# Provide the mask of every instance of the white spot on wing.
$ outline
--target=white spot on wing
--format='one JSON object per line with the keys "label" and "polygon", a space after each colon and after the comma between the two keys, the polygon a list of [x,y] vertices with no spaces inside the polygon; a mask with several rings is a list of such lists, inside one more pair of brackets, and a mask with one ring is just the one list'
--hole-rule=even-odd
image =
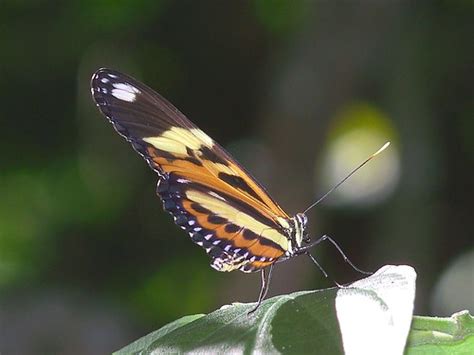
{"label": "white spot on wing", "polygon": [[139,92],[141,91],[127,83],[114,83],[113,85],[114,89],[112,89],[112,95],[116,98],[120,100],[130,102],[134,102],[136,98],[136,94],[141,93]]}
{"label": "white spot on wing", "polygon": [[218,271],[220,271],[221,267],[221,264],[218,263],[214,261],[214,262],[209,265],[214,269]]}

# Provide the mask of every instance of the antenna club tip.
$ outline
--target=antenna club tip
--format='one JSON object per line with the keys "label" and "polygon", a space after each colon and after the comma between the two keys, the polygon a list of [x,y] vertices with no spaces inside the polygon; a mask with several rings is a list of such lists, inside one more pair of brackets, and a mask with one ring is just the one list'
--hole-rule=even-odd
{"label": "antenna club tip", "polygon": [[367,159],[354,169],[344,178],[327,192],[320,198],[319,199],[304,210],[303,214],[305,214],[311,209],[318,204],[324,199],[332,192],[335,190],[343,183],[348,179],[357,171],[361,168],[373,158],[384,150],[390,145],[390,141],[387,141],[379,150],[367,158]]}
{"label": "antenna club tip", "polygon": [[387,141],[379,150],[372,155],[372,157],[374,157],[379,154],[383,151],[390,145],[390,141]]}

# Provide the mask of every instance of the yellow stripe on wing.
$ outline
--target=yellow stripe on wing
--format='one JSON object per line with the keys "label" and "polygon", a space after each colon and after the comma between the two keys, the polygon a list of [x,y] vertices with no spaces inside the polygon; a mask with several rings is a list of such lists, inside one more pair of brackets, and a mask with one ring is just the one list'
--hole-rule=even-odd
{"label": "yellow stripe on wing", "polygon": [[163,132],[160,136],[154,137],[144,137],[143,140],[152,145],[158,149],[172,153],[186,155],[187,153],[187,148],[194,150],[199,150],[203,145],[211,149],[213,145],[212,139],[203,132],[197,128],[189,129],[178,127],[173,127]]}
{"label": "yellow stripe on wing", "polygon": [[186,197],[190,200],[197,203],[216,214],[226,219],[230,222],[238,226],[243,227],[252,231],[256,234],[277,244],[285,251],[290,248],[289,241],[286,236],[282,234],[277,230],[262,223],[251,216],[233,207],[224,200],[222,200],[204,193],[193,190],[186,191]]}
{"label": "yellow stripe on wing", "polygon": [[[192,175],[198,172],[200,176],[195,180],[189,179],[205,185],[223,190],[246,203],[251,205],[267,217],[269,217],[286,229],[290,227],[288,223],[289,216],[284,212],[258,184],[254,179],[250,176],[207,135],[198,128],[171,127],[160,135],[141,138],[150,145],[148,152],[154,162],[160,166],[164,171],[170,173],[178,170],[182,176]],[[171,159],[167,156],[160,156],[160,152],[165,152],[171,155]],[[153,152],[153,148],[157,149],[157,153]],[[199,166],[204,167],[202,171]]]}

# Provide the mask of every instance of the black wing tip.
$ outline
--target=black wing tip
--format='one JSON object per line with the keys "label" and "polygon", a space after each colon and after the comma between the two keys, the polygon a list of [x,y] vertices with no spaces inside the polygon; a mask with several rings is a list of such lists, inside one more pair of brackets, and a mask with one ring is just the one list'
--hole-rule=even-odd
{"label": "black wing tip", "polygon": [[[136,86],[133,79],[125,74],[115,70],[103,67],[97,70],[92,76],[90,86],[92,96],[97,106],[101,109],[105,108],[107,105],[107,101],[110,100],[110,94],[113,93],[114,86],[120,83],[129,83],[132,87]],[[108,114],[108,111],[103,113]]]}
{"label": "black wing tip", "polygon": [[148,90],[153,91],[132,77],[119,71],[110,68],[102,67],[95,71],[91,78],[90,86],[93,97],[97,104],[97,98],[104,97],[111,92],[115,85],[120,84],[127,84],[131,87],[135,88],[139,91],[143,91],[145,87]]}
{"label": "black wing tip", "polygon": [[123,75],[123,74],[113,69],[111,69],[106,67],[102,67],[98,69],[97,69],[92,76],[92,80],[93,80],[100,77],[105,74],[106,75],[110,74],[117,75]]}
{"label": "black wing tip", "polygon": [[91,88],[98,87],[102,86],[100,79],[106,78],[110,80],[115,80],[119,78],[122,78],[119,80],[123,80],[128,77],[124,74],[115,70],[104,67],[100,68],[94,72],[91,78]]}
{"label": "black wing tip", "polygon": [[[115,70],[103,67],[94,72],[91,79],[90,88],[92,97],[97,107],[106,118],[115,125],[116,121],[113,116],[113,114],[109,105],[113,99],[110,94],[113,89],[113,85],[118,82],[126,82],[127,76]],[[124,133],[117,127],[115,127],[118,132],[123,135]]]}
{"label": "black wing tip", "polygon": [[115,75],[115,71],[111,69],[103,67],[95,71],[92,76],[90,84],[92,91],[94,87],[97,87],[99,82],[100,78],[111,73]]}
{"label": "black wing tip", "polygon": [[[93,92],[95,88],[99,88],[105,85],[103,83],[124,82],[134,82],[135,80],[127,75],[123,73],[113,69],[102,67],[95,71],[92,76],[90,85]],[[102,81],[102,79],[106,79],[108,81]]]}
{"label": "black wing tip", "polygon": [[117,70],[105,67],[101,67],[93,73],[91,80],[91,85],[92,85],[100,79],[106,77],[112,80],[126,82],[138,82],[137,80],[132,77]]}

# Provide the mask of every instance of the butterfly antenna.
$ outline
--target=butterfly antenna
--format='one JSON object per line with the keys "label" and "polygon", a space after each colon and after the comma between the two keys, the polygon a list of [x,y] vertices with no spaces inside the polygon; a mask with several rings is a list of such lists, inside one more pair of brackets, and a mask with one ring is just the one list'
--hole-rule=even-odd
{"label": "butterfly antenna", "polygon": [[306,214],[309,210],[317,205],[323,200],[331,193],[335,190],[347,180],[356,172],[371,160],[379,154],[384,150],[390,145],[390,142],[386,142],[382,147],[370,156],[364,161],[361,163],[354,169],[345,177],[338,183],[327,192],[320,198],[315,202],[308,207],[303,213]]}

